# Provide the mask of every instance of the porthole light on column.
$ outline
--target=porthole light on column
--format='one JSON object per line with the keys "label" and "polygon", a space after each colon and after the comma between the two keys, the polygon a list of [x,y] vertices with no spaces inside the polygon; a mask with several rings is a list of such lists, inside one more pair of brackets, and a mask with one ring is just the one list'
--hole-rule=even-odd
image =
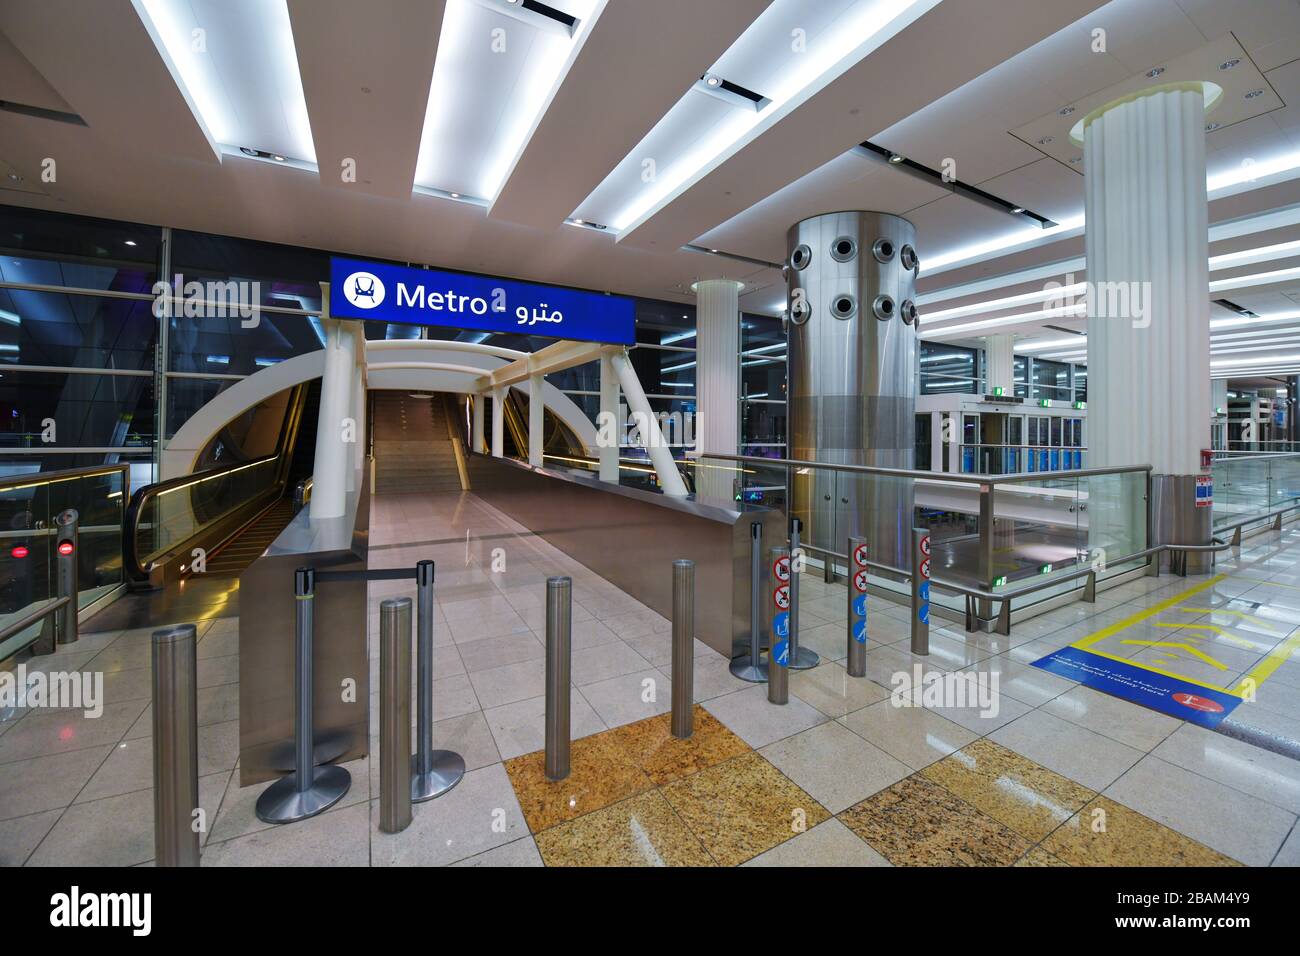
{"label": "porthole light on column", "polygon": [[792,253],[790,259],[790,264],[797,270],[801,270],[807,267],[811,259],[811,251],[808,245],[804,244],[800,244]]}
{"label": "porthole light on column", "polygon": [[849,294],[839,294],[834,297],[831,304],[831,312],[834,317],[842,320],[851,318],[856,314],[857,308],[856,298]]}
{"label": "porthole light on column", "polygon": [[873,245],[872,250],[874,256],[880,263],[886,263],[892,260],[895,254],[895,248],[893,243],[889,239],[881,238],[876,241]]}
{"label": "porthole light on column", "polygon": [[917,314],[915,306],[912,300],[905,300],[901,305],[899,311],[901,317],[906,324],[911,325],[915,321]]}
{"label": "porthole light on column", "polygon": [[873,312],[877,319],[885,321],[893,317],[895,310],[895,304],[893,298],[887,295],[881,295],[876,297],[873,303]]}
{"label": "porthole light on column", "polygon": [[794,325],[802,325],[807,322],[811,314],[811,308],[806,297],[799,297],[791,306],[789,310],[790,320]]}
{"label": "porthole light on column", "polygon": [[905,270],[911,271],[917,269],[919,262],[916,252],[912,246],[909,244],[903,246],[900,255],[900,263]]}
{"label": "porthole light on column", "polygon": [[856,256],[857,250],[857,244],[855,240],[850,237],[845,236],[841,236],[834,241],[831,248],[831,254],[833,259],[839,262],[846,262],[851,260]]}

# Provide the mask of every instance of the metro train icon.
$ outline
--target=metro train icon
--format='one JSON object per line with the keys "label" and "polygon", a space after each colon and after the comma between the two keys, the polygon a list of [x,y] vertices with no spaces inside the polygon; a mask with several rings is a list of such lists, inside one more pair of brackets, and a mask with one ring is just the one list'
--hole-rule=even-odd
{"label": "metro train icon", "polygon": [[348,302],[355,307],[363,309],[371,309],[380,305],[385,299],[386,291],[383,281],[371,272],[360,271],[351,274],[343,281],[343,293]]}

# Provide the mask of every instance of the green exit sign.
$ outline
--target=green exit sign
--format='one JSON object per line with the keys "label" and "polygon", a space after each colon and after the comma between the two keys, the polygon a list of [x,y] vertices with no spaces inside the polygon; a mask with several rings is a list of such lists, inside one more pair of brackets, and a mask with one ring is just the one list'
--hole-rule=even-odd
{"label": "green exit sign", "polygon": [[1038,403],[1040,407],[1050,407],[1050,399],[1039,399]]}
{"label": "green exit sign", "polygon": [[1007,578],[1004,576],[999,576],[994,579],[993,584],[994,587],[1000,587],[1005,586],[1007,582]]}
{"label": "green exit sign", "polygon": [[1051,564],[1044,564],[1039,569],[1039,573],[1044,575],[1052,573],[1053,567]]}
{"label": "green exit sign", "polygon": [[1000,386],[995,386],[993,389],[993,396],[1003,396],[1005,393],[1004,388]]}
{"label": "green exit sign", "polygon": [[1077,410],[1082,410],[1086,409],[1086,402],[1081,401],[1077,401],[1073,403],[1073,408]]}

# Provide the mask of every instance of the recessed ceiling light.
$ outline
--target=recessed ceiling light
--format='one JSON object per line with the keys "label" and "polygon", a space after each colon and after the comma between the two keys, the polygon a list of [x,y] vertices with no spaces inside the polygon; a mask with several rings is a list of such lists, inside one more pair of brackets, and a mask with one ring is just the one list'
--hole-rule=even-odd
{"label": "recessed ceiling light", "polygon": [[1062,108],[1058,111],[1058,115],[1063,116],[1068,116],[1075,112],[1076,108],[1072,106],[1067,106]]}
{"label": "recessed ceiling light", "polygon": [[461,194],[457,192],[451,192],[450,197],[454,199],[461,199]]}
{"label": "recessed ceiling light", "polygon": [[127,239],[124,244],[130,247],[134,247],[138,244],[133,240]]}
{"label": "recessed ceiling light", "polygon": [[1019,215],[1025,213],[1025,208],[1016,206],[1011,209],[1011,213]]}
{"label": "recessed ceiling light", "polygon": [[719,250],[715,248],[710,248],[710,252],[715,254],[719,252]]}
{"label": "recessed ceiling light", "polygon": [[257,150],[246,146],[242,146],[239,148],[241,153],[253,157],[257,157],[259,154]]}
{"label": "recessed ceiling light", "polygon": [[1155,67],[1145,73],[1148,78],[1155,78],[1163,74],[1167,70],[1163,67]]}
{"label": "recessed ceiling light", "polygon": [[1234,58],[1224,62],[1219,65],[1218,69],[1222,71],[1231,70],[1240,63],[1240,58]]}
{"label": "recessed ceiling light", "polygon": [[1221,128],[1221,124],[1217,122],[1213,122],[1205,125],[1205,131],[1210,132]]}
{"label": "recessed ceiling light", "polygon": [[1037,141],[1039,145],[1047,145],[1054,141],[1054,137],[1049,135],[1041,138]]}
{"label": "recessed ceiling light", "polygon": [[904,161],[904,157],[895,153],[890,155],[888,161],[892,164],[899,164]]}
{"label": "recessed ceiling light", "polygon": [[705,84],[711,87],[716,87],[720,85],[721,81],[720,77],[712,74],[706,74],[704,77]]}
{"label": "recessed ceiling light", "polygon": [[1263,95],[1265,91],[1262,89],[1255,89],[1244,94],[1244,99],[1249,100],[1256,98]]}
{"label": "recessed ceiling light", "polygon": [[579,225],[583,225],[585,224],[585,220],[581,218],[578,218],[574,220],[575,224]]}
{"label": "recessed ceiling light", "polygon": [[273,154],[272,158],[278,162],[282,162],[286,161],[286,157],[282,155],[277,154]]}

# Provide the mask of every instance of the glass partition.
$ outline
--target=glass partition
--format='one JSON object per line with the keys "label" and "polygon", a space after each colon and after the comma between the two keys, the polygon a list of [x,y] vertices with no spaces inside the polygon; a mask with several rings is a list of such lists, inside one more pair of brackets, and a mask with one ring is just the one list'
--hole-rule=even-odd
{"label": "glass partition", "polygon": [[1300,506],[1300,454],[1261,454],[1239,455],[1221,453],[1211,466],[1214,489],[1214,523],[1216,528],[1226,527],[1254,517],[1264,518],[1271,512],[1291,506]]}

